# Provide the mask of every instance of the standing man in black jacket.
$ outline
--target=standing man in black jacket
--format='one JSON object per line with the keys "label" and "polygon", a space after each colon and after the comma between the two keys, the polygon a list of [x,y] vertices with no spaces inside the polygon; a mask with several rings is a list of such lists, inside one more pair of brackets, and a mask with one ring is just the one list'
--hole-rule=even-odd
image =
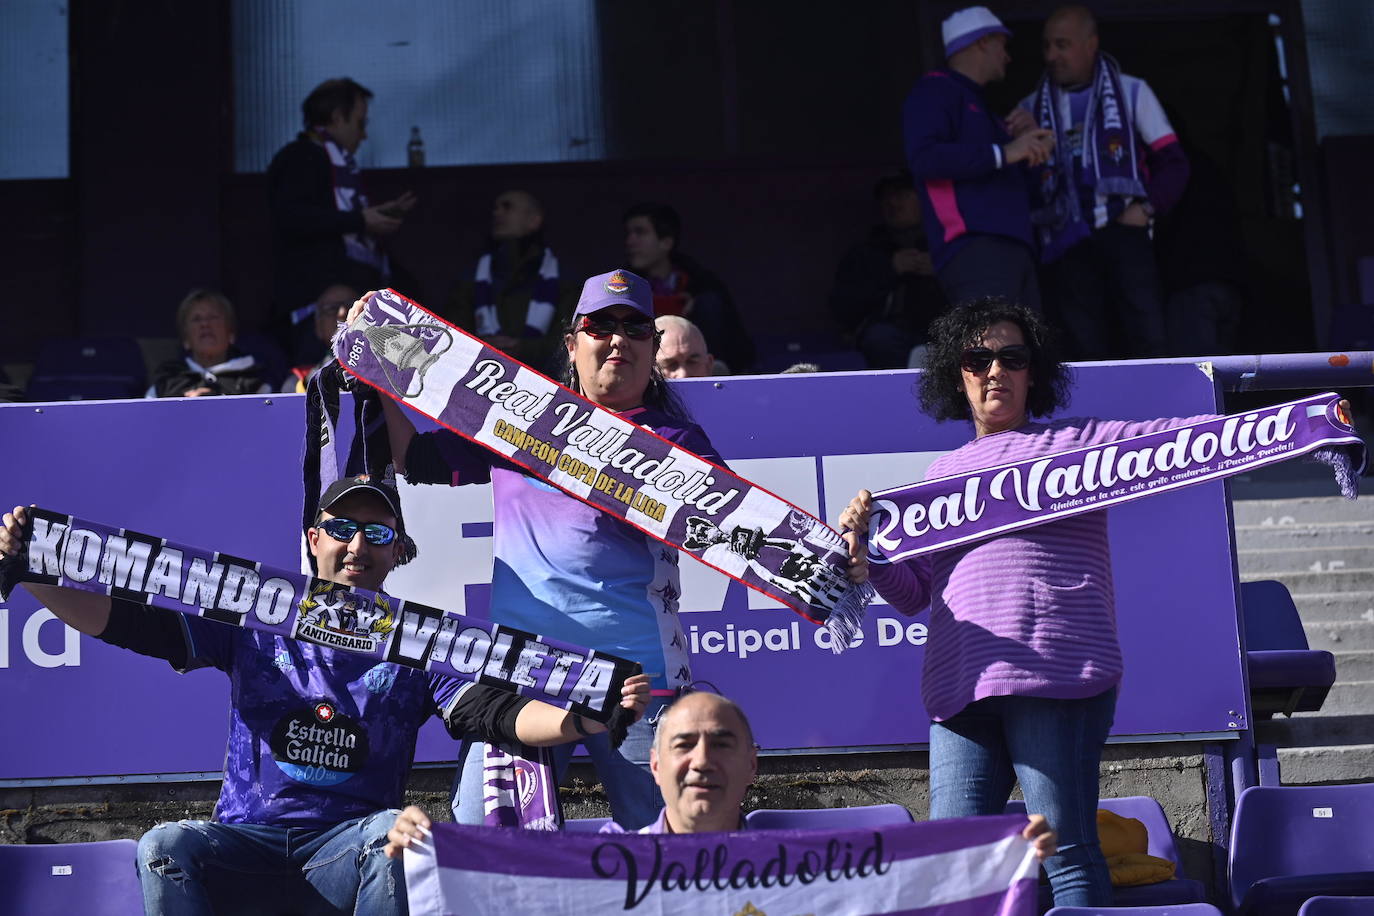
{"label": "standing man in black jacket", "polygon": [[274,310],[279,328],[292,323],[308,336],[312,323],[287,319],[307,306],[328,284],[342,282],[358,289],[374,289],[391,283],[391,266],[380,241],[396,232],[417,198],[409,192],[379,205],[371,205],[361,179],[361,170],[353,156],[366,136],[371,91],[347,77],[326,80],[309,93],[302,106],[304,130],[274,156],[267,173],[275,262]]}

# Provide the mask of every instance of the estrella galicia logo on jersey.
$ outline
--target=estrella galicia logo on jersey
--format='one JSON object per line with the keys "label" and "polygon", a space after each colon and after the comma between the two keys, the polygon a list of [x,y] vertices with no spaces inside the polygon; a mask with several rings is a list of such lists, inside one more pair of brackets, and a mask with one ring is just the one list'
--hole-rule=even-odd
{"label": "estrella galicia logo on jersey", "polygon": [[301,602],[294,637],[322,645],[363,653],[377,653],[395,625],[391,604],[385,596],[379,595],[370,600],[343,586],[313,579],[308,596]]}
{"label": "estrella galicia logo on jersey", "polygon": [[320,700],[310,706],[292,711],[283,717],[272,730],[269,743],[276,765],[292,780],[317,786],[329,786],[344,782],[362,769],[370,755],[366,732],[350,717],[342,713],[329,700]]}
{"label": "estrella galicia logo on jersey", "polygon": [[364,683],[368,690],[374,694],[381,694],[390,690],[396,679],[396,670],[394,666],[388,663],[382,663],[368,670],[363,677]]}

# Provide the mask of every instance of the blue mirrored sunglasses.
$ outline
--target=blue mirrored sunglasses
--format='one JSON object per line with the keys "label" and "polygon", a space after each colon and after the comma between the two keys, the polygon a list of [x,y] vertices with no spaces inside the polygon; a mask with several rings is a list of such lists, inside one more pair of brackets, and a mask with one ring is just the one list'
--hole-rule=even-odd
{"label": "blue mirrored sunglasses", "polygon": [[365,540],[372,545],[383,546],[391,544],[397,537],[396,529],[380,523],[360,523],[354,520],[342,517],[335,517],[322,521],[318,527],[340,542],[351,542],[361,527]]}

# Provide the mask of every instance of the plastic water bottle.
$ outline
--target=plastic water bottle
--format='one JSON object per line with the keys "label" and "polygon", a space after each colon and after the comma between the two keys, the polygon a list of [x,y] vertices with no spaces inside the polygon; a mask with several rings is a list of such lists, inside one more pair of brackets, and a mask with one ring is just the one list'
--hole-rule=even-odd
{"label": "plastic water bottle", "polygon": [[425,166],[425,156],[424,143],[421,137],[419,126],[413,126],[407,146],[408,167],[413,168],[420,168]]}

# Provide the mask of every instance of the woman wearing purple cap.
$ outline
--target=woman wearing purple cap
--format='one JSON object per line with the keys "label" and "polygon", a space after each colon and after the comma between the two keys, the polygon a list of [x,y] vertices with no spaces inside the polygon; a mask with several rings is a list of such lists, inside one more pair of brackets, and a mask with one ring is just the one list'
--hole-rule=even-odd
{"label": "woman wearing purple cap", "polygon": [[[670,695],[692,680],[686,642],[677,614],[680,589],[677,552],[614,517],[572,497],[491,452],[445,430],[417,435],[411,421],[393,400],[383,402],[397,470],[411,483],[461,485],[491,482],[494,506],[494,555],[490,618],[496,622],[634,660],[652,677],[655,700],[618,750],[612,750],[603,734],[583,741],[607,790],[616,822],[631,830],[653,822],[663,801],[646,767],[658,710]],[[724,464],[705,435],[692,421],[655,366],[657,336],[650,283],[625,269],[588,278],[563,339],[568,363],[563,383],[589,400],[713,462]],[[455,816],[462,823],[482,823],[482,746],[467,746],[454,803]],[[571,755],[571,744],[555,753],[560,775]]]}

